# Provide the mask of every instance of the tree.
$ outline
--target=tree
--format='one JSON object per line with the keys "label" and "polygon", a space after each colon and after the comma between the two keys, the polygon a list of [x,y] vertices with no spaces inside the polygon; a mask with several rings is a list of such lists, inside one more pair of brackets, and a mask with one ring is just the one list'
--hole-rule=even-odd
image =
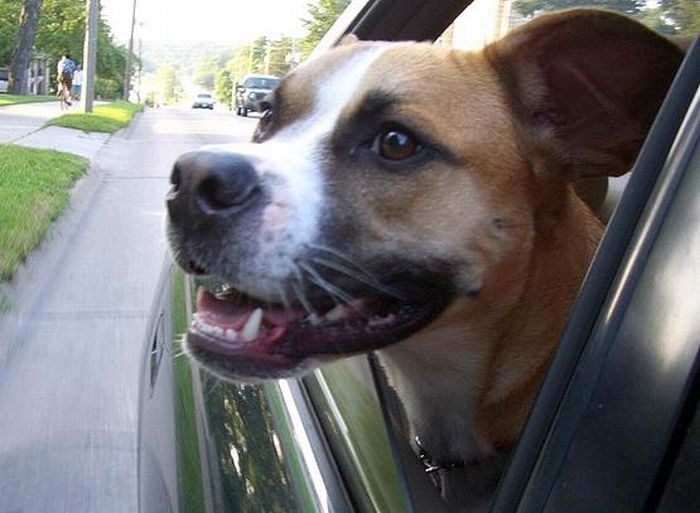
{"label": "tree", "polygon": [[584,6],[609,9],[633,15],[640,15],[646,4],[646,0],[542,0],[516,0],[514,4],[517,10],[522,14],[526,16],[531,16],[539,11],[550,11]]}
{"label": "tree", "polygon": [[251,72],[258,73],[265,73],[269,68],[268,64],[270,40],[265,36],[259,36],[252,44],[250,48],[250,56]]}
{"label": "tree", "polygon": [[28,72],[32,51],[34,44],[39,16],[42,0],[25,0],[20,15],[20,25],[18,39],[12,59],[9,75],[8,91],[17,94],[27,94],[29,91]]}
{"label": "tree", "polygon": [[[86,13],[84,0],[31,0],[41,2],[41,10],[38,17],[33,45],[34,53],[47,56],[53,59],[51,73],[55,72],[54,66],[62,54],[69,53],[77,63],[82,55]],[[106,98],[120,97],[123,87],[123,75],[125,67],[126,49],[114,42],[110,27],[100,15],[98,22],[98,41],[96,69],[96,96]],[[20,13],[23,9],[22,0],[1,0],[0,17],[0,65],[8,62],[11,49],[16,48],[21,42],[19,27]],[[31,47],[27,58],[27,67],[32,53]],[[30,0],[24,0],[25,4]]]}
{"label": "tree", "polygon": [[700,2],[696,0],[659,0],[653,4],[645,0],[516,0],[513,5],[520,13],[528,17],[540,12],[584,6],[603,8],[619,11],[637,18],[651,28],[661,33],[669,35],[695,35],[700,29]]}
{"label": "tree", "polygon": [[233,81],[231,73],[228,69],[223,69],[216,72],[215,85],[215,93],[219,102],[227,106],[228,110],[231,110],[232,105],[233,87]]}
{"label": "tree", "polygon": [[270,41],[269,46],[268,61],[267,66],[269,74],[277,76],[283,76],[296,65],[292,57],[295,51],[296,45],[294,40],[289,37],[283,36],[275,40]]}
{"label": "tree", "polygon": [[164,104],[169,104],[176,103],[180,100],[183,90],[174,66],[167,65],[159,68],[157,74],[157,83],[159,91],[160,102]]}
{"label": "tree", "polygon": [[659,5],[663,11],[662,16],[669,21],[671,25],[675,28],[675,32],[679,35],[690,36],[697,35],[700,30],[700,2],[697,0],[662,0]]}
{"label": "tree", "polygon": [[21,0],[0,0],[0,66],[6,66],[10,64],[15,47],[17,39],[20,15],[23,5]]}
{"label": "tree", "polygon": [[349,4],[351,0],[317,0],[316,4],[307,3],[310,19],[302,20],[307,33],[300,43],[302,52],[306,55],[310,54],[315,47],[338,17],[345,9]]}

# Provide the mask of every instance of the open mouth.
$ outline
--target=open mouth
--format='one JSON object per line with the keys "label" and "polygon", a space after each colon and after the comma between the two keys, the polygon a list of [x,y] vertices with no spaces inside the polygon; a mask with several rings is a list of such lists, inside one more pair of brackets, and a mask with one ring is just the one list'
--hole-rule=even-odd
{"label": "open mouth", "polygon": [[[413,293],[409,299],[378,295],[363,296],[348,303],[330,303],[311,305],[283,305],[261,301],[229,287],[215,293],[200,287],[197,296],[197,306],[188,335],[188,343],[193,353],[201,359],[226,363],[220,366],[236,375],[260,374],[259,370],[250,371],[252,361],[256,362],[255,369],[259,369],[261,363],[267,375],[276,368],[289,369],[308,358],[347,355],[378,349],[406,338],[426,325],[439,315],[449,303],[449,295],[432,288],[420,288],[422,294]],[[239,369],[236,365],[237,360],[243,362]]]}

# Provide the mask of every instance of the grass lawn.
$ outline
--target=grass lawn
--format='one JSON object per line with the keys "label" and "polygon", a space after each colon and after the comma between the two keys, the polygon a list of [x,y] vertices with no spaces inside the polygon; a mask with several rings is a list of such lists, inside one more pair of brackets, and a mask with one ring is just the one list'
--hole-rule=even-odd
{"label": "grass lawn", "polygon": [[8,94],[2,93],[4,94],[0,94],[0,107],[3,106],[24,103],[32,103],[53,101],[57,101],[57,98],[53,96],[22,95]]}
{"label": "grass lawn", "polygon": [[95,106],[92,113],[68,113],[52,119],[45,124],[48,126],[59,126],[82,130],[86,132],[100,132],[113,133],[129,124],[135,113],[140,112],[143,108],[143,104],[135,104],[124,101],[120,101],[102,105]]}
{"label": "grass lawn", "polygon": [[51,224],[67,206],[69,202],[71,188],[75,181],[87,171],[89,161],[81,157],[53,150],[43,150],[10,145],[0,145],[0,281],[10,279],[15,269],[40,242]]}

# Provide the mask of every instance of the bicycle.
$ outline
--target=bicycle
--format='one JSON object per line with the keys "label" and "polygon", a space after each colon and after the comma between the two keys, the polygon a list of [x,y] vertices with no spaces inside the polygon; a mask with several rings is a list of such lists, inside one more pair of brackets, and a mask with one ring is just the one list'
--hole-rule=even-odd
{"label": "bicycle", "polygon": [[72,105],[71,98],[71,90],[70,83],[60,77],[58,79],[58,90],[57,95],[59,98],[59,103],[62,111],[68,109]]}

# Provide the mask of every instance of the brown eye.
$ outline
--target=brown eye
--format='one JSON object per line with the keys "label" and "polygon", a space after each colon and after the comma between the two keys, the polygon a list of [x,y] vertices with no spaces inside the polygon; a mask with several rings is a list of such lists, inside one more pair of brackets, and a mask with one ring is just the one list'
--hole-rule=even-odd
{"label": "brown eye", "polygon": [[404,160],[414,155],[421,147],[412,135],[398,129],[388,129],[379,133],[375,139],[372,147],[373,151],[383,158],[390,160],[397,161]]}

